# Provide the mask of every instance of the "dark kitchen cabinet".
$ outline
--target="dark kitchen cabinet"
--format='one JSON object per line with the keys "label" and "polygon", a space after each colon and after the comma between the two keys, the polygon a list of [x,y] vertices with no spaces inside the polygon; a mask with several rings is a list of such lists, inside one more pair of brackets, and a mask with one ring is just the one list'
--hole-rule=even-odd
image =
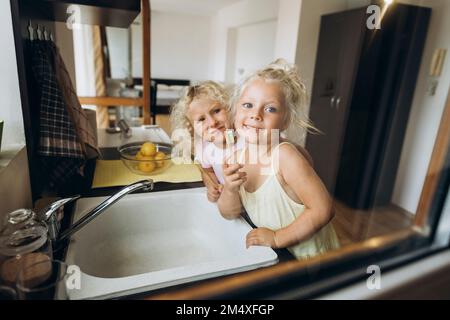
{"label": "dark kitchen cabinet", "polygon": [[429,8],[394,3],[387,11],[381,23],[381,29],[369,30],[366,25],[367,16],[366,7],[322,16],[318,49],[311,100],[310,118],[321,134],[308,133],[306,147],[314,159],[315,169],[332,195],[347,205],[354,208],[368,208],[389,203],[394,185],[423,49],[431,13]]}

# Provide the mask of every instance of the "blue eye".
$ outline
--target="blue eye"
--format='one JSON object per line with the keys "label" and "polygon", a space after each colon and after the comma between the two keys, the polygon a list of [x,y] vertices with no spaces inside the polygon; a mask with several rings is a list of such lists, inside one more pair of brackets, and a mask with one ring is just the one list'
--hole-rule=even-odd
{"label": "blue eye", "polygon": [[217,114],[221,112],[221,110],[219,107],[218,109],[214,109],[213,112],[215,114]]}
{"label": "blue eye", "polygon": [[242,107],[245,108],[249,109],[253,107],[254,106],[250,103],[246,103],[242,104]]}
{"label": "blue eye", "polygon": [[277,111],[278,110],[274,107],[269,106],[265,108],[265,112],[266,111],[270,113],[273,113]]}

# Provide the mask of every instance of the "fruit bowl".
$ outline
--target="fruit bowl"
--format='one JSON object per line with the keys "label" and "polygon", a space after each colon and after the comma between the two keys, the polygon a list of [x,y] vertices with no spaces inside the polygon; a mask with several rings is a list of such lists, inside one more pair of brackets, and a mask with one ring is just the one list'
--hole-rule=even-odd
{"label": "fruit bowl", "polygon": [[156,143],[147,141],[145,142],[135,142],[123,145],[118,148],[121,160],[129,170],[136,174],[143,175],[155,175],[164,172],[172,163],[171,159],[172,145],[163,143]]}

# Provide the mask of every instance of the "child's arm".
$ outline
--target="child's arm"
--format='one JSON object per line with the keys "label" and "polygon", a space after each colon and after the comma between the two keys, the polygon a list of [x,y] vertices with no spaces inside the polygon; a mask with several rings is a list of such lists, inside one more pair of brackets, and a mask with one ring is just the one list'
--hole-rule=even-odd
{"label": "child's arm", "polygon": [[207,189],[207,196],[209,201],[212,202],[217,202],[220,196],[220,192],[221,192],[223,186],[220,184],[212,168],[201,168],[202,179]]}
{"label": "child's arm", "polygon": [[218,205],[220,212],[224,218],[229,219],[239,218],[242,210],[242,205],[239,194],[239,189],[242,184],[246,181],[246,172],[238,172],[244,165],[238,164],[229,165],[225,164],[224,167],[224,177],[225,181],[223,189],[221,193],[218,201]]}
{"label": "child's arm", "polygon": [[279,157],[280,165],[280,172],[284,180],[287,184],[295,193],[305,206],[305,211],[288,226],[275,231],[264,228],[258,228],[251,231],[247,236],[247,247],[251,245],[266,245],[275,248],[285,248],[309,239],[331,220],[333,216],[331,209],[331,200],[326,188],[309,163],[308,160],[290,145],[281,145]]}

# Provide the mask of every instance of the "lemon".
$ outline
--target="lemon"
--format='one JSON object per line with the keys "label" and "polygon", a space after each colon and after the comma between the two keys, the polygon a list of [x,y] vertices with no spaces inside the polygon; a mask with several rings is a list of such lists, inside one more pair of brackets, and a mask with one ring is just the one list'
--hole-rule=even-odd
{"label": "lemon", "polygon": [[140,151],[136,154],[135,159],[138,160],[143,160],[144,156]]}
{"label": "lemon", "polygon": [[156,149],[156,145],[152,143],[148,142],[145,142],[141,147],[141,148],[140,152],[145,156],[153,156],[155,155],[157,151]]}
{"label": "lemon", "polygon": [[165,162],[164,160],[166,159],[166,155],[162,152],[157,152],[155,156],[154,157],[155,161],[156,159],[156,166],[159,168],[164,166],[164,162]]}
{"label": "lemon", "polygon": [[144,162],[140,162],[138,166],[139,170],[143,172],[148,173],[152,172],[155,168],[156,167],[156,163],[151,161],[146,161]]}

